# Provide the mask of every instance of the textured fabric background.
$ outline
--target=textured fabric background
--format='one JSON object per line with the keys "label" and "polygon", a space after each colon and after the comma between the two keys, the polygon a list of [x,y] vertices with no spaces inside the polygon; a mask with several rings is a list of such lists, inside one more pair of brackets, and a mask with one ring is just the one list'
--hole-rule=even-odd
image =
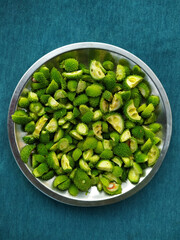
{"label": "textured fabric background", "polygon": [[[0,240],[54,239],[62,240],[71,239],[76,240],[93,239],[154,240],[179,240],[180,232],[180,161],[179,157],[180,147],[180,120],[179,116],[180,106],[179,90],[180,86],[180,4],[180,0],[158,0],[154,1],[140,0],[133,1],[129,0],[124,1],[116,0],[92,1],[82,0],[47,1],[39,0],[0,0],[0,67],[1,71],[0,88],[0,120],[1,124],[0,131],[0,145],[1,149],[0,160]],[[59,203],[45,196],[29,183],[18,168],[10,150],[7,134],[7,113],[11,96],[19,80],[26,70],[39,58],[50,51],[64,45],[82,41],[93,41],[104,42],[121,47],[133,53],[149,65],[159,78],[163,85],[169,98],[173,113],[173,134],[169,150],[160,169],[154,178],[145,188],[135,195],[119,203],[113,205],[95,208],[78,208]]]}

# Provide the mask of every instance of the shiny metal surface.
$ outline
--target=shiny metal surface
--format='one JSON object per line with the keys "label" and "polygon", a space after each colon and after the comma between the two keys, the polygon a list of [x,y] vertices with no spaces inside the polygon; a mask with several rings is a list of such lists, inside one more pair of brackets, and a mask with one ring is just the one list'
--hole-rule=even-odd
{"label": "shiny metal surface", "polygon": [[[78,206],[98,206],[110,204],[120,201],[134,194],[144,187],[153,177],[162,163],[168,149],[170,141],[172,128],[172,118],[170,105],[164,89],[157,77],[147,65],[137,57],[125,50],[108,44],[92,42],[82,42],[69,45],[56,49],[41,58],[30,67],[20,80],[13,94],[10,104],[8,116],[8,132],[10,145],[15,159],[19,167],[28,180],[39,190],[48,196],[58,201],[68,204]],[[158,121],[163,125],[162,134],[161,132],[162,142],[160,146],[161,152],[160,156],[156,164],[151,168],[147,168],[144,175],[140,180],[138,184],[134,185],[128,181],[122,184],[122,193],[118,195],[112,196],[107,195],[103,192],[99,193],[95,186],[91,188],[88,194],[81,193],[76,197],[71,196],[67,191],[63,192],[53,188],[52,185],[53,179],[45,181],[37,179],[32,175],[30,163],[24,164],[20,158],[19,150],[24,146],[22,139],[23,133],[20,127],[12,122],[11,117],[17,106],[18,99],[24,87],[29,87],[29,81],[32,75],[41,65],[46,64],[49,68],[53,65],[58,66],[59,61],[68,57],[76,57],[81,62],[88,65],[90,60],[94,59],[102,61],[106,60],[115,59],[115,62],[122,58],[126,58],[130,63],[131,66],[138,64],[146,74],[146,80],[150,83],[153,94],[159,95],[160,99],[159,114]]]}

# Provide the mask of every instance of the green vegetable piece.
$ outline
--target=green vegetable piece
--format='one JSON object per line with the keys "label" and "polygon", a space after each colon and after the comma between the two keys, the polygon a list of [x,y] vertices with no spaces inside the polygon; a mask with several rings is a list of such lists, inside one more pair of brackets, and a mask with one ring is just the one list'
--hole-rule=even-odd
{"label": "green vegetable piece", "polygon": [[37,146],[33,145],[27,145],[23,147],[20,152],[20,156],[23,162],[26,163],[28,162],[29,157],[31,153],[35,148]]}
{"label": "green vegetable piece", "polygon": [[102,110],[96,110],[93,115],[93,119],[91,120],[96,121],[97,121],[101,119],[103,115],[101,111]]}
{"label": "green vegetable piece", "polygon": [[143,104],[137,109],[138,111],[138,113],[143,112],[147,106],[145,102],[144,104]]}
{"label": "green vegetable piece", "polygon": [[95,149],[95,153],[100,154],[104,149],[103,145],[101,141],[98,141],[97,146]]}
{"label": "green vegetable piece", "polygon": [[59,71],[54,67],[51,69],[50,77],[52,81],[53,80],[58,84],[59,88],[61,86],[64,90],[63,86],[62,81],[63,83],[63,79]]}
{"label": "green vegetable piece", "polygon": [[64,67],[67,72],[72,72],[78,70],[78,66],[79,64],[77,60],[73,58],[69,58],[65,60],[64,63]]}
{"label": "green vegetable piece", "polygon": [[110,132],[109,131],[107,122],[102,122],[102,131],[106,133]]}
{"label": "green vegetable piece", "polygon": [[138,88],[144,98],[147,99],[149,96],[151,91],[150,88],[147,83],[143,82],[141,82],[138,86]]}
{"label": "green vegetable piece", "polygon": [[[59,177],[59,175],[63,175],[64,173],[63,169],[61,168],[63,167],[59,167],[59,168],[55,170],[56,173]],[[59,160],[60,160],[60,159],[59,158]]]}
{"label": "green vegetable piece", "polygon": [[155,113],[153,112],[152,112],[149,118],[147,118],[144,122],[144,124],[149,124],[154,123],[157,119],[157,117]]}
{"label": "green vegetable piece", "polygon": [[44,156],[48,154],[48,151],[45,145],[46,144],[40,143],[37,145],[37,153],[41,155],[45,155]]}
{"label": "green vegetable piece", "polygon": [[72,130],[69,132],[70,136],[71,136],[76,139],[79,140],[83,140],[83,138],[76,130]]}
{"label": "green vegetable piece", "polygon": [[103,80],[103,84],[108,91],[112,92],[116,86],[116,74],[112,71],[108,71],[107,75],[105,76]]}
{"label": "green vegetable piece", "polygon": [[97,188],[99,192],[102,191],[103,187],[103,184],[99,181],[97,185]]}
{"label": "green vegetable piece", "polygon": [[76,92],[77,86],[78,85],[77,81],[73,80],[69,80],[67,86],[68,90],[71,92]]}
{"label": "green vegetable piece", "polygon": [[68,145],[69,147],[69,142],[67,138],[61,138],[58,143],[58,147],[61,151],[65,151],[63,150],[67,149]]}
{"label": "green vegetable piece", "polygon": [[78,106],[82,104],[86,104],[88,102],[88,98],[85,94],[81,94],[79,95],[75,98],[73,104],[75,105],[73,106]]}
{"label": "green vegetable piece", "polygon": [[53,170],[51,170],[40,177],[42,178],[42,179],[47,181],[48,180],[52,179],[54,176],[55,175]]}
{"label": "green vegetable piece", "polygon": [[124,84],[125,89],[130,89],[136,87],[143,79],[143,77],[141,76],[135,75],[131,75],[129,76],[125,79]]}
{"label": "green vegetable piece", "polygon": [[73,184],[71,184],[68,190],[69,194],[73,196],[77,196],[79,192],[78,188]]}
{"label": "green vegetable piece", "polygon": [[114,70],[114,63],[110,61],[104,61],[106,62],[102,62],[104,63],[102,64],[105,70],[110,71]]}
{"label": "green vegetable piece", "polygon": [[29,133],[33,133],[35,129],[35,122],[33,121],[30,122],[25,125],[25,131]]}
{"label": "green vegetable piece", "polygon": [[144,137],[144,130],[142,126],[135,126],[131,131],[133,136],[136,138],[140,139]]}
{"label": "green vegetable piece", "polygon": [[121,193],[122,189],[121,190],[121,185],[117,183],[113,182],[110,182],[108,187],[107,187],[103,185],[103,189],[107,194],[112,195],[116,195]]}
{"label": "green vegetable piece", "polygon": [[159,137],[154,137],[153,140],[153,144],[157,145],[158,144],[162,141],[161,140]]}
{"label": "green vegetable piece", "polygon": [[41,131],[48,119],[46,115],[45,115],[41,117],[36,123],[35,129],[33,133],[33,137],[38,138],[39,138],[39,136]]}
{"label": "green vegetable piece", "polygon": [[106,149],[110,149],[111,151],[112,147],[111,141],[104,139],[103,142],[103,148]]}
{"label": "green vegetable piece", "polygon": [[94,115],[92,111],[90,111],[86,112],[81,118],[81,121],[84,123],[88,124],[89,123],[93,120],[93,117]]}
{"label": "green vegetable piece", "polygon": [[128,91],[119,91],[118,93],[121,95],[122,99],[122,100],[127,101],[130,99],[131,95],[131,91],[127,90]]}
{"label": "green vegetable piece", "polygon": [[133,154],[132,153],[129,147],[126,143],[119,143],[118,145],[113,148],[113,150],[114,154],[120,157],[129,157]]}
{"label": "green vegetable piece", "polygon": [[31,91],[29,91],[28,94],[28,98],[29,102],[38,102],[39,99],[36,93]]}
{"label": "green vegetable piece", "polygon": [[41,163],[45,162],[45,157],[43,155],[37,154],[33,154],[32,157],[32,161],[35,162]]}
{"label": "green vegetable piece", "polygon": [[90,106],[94,108],[98,106],[100,101],[100,97],[89,97],[89,102]]}
{"label": "green vegetable piece", "polygon": [[141,151],[146,152],[148,152],[152,146],[152,144],[153,144],[151,139],[149,138],[141,147]]}
{"label": "green vegetable piece", "polygon": [[93,79],[98,81],[102,80],[105,76],[105,74],[104,74],[106,71],[101,64],[101,63],[95,60],[92,60],[90,64],[90,74]]}
{"label": "green vegetable piece", "polygon": [[79,190],[84,191],[86,192],[91,186],[91,181],[88,175],[81,169],[77,169],[77,171],[75,173],[74,180],[73,178],[74,183]]}
{"label": "green vegetable piece", "polygon": [[79,162],[79,167],[84,171],[88,173],[90,173],[91,169],[87,163],[87,162],[82,159],[80,159]]}
{"label": "green vegetable piece", "polygon": [[40,102],[34,103],[35,102],[31,103],[30,102],[29,109],[30,111],[34,113],[38,113],[42,108],[42,104]]}
{"label": "green vegetable piece", "polygon": [[102,125],[101,121],[97,121],[99,122],[94,123],[92,126],[93,131],[98,140],[103,139],[102,134]]}
{"label": "green vegetable piece", "polygon": [[128,176],[128,178],[130,182],[135,184],[139,182],[140,176],[134,169],[135,168],[131,168],[129,171]]}
{"label": "green vegetable piece", "polygon": [[68,112],[66,116],[63,118],[67,121],[69,121],[73,119],[73,112]]}
{"label": "green vegetable piece", "polygon": [[82,93],[86,88],[86,82],[82,80],[79,80],[76,91],[77,94]]}
{"label": "green vegetable piece", "polygon": [[31,144],[35,143],[36,139],[31,135],[27,135],[23,137],[23,141],[27,144]]}
{"label": "green vegetable piece", "polygon": [[44,64],[42,67],[41,65],[39,72],[42,72],[44,75],[47,80],[50,76],[50,73],[48,67],[47,68]]}
{"label": "green vegetable piece", "polygon": [[84,135],[83,136],[88,134],[88,130],[89,130],[87,125],[83,123],[79,123],[76,128],[77,131],[80,135]]}
{"label": "green vegetable piece", "polygon": [[59,104],[54,98],[50,96],[48,99],[48,105],[54,110],[58,110],[59,106]]}
{"label": "green vegetable piece", "polygon": [[57,89],[58,91],[58,85],[54,79],[53,79],[49,85],[48,86],[46,90],[46,94],[50,94],[51,95],[55,93],[56,91]]}
{"label": "green vegetable piece", "polygon": [[148,161],[148,156],[145,154],[139,151],[136,153],[135,152],[134,158],[135,156],[135,161],[138,163],[143,163],[147,161]]}
{"label": "green vegetable piece", "polygon": [[53,113],[53,118],[57,119],[56,120],[60,119],[64,116],[66,115],[67,111],[65,108],[61,108],[63,109],[58,110]]}
{"label": "green vegetable piece", "polygon": [[143,78],[145,76],[144,72],[142,72],[141,68],[137,65],[135,65],[132,70],[133,72],[133,74],[137,75],[141,75]]}
{"label": "green vegetable piece", "polygon": [[84,152],[83,153],[83,159],[87,161],[91,160],[90,159],[93,155],[93,151],[94,150],[90,149]]}
{"label": "green vegetable piece", "polygon": [[49,94],[44,94],[40,96],[40,100],[42,104],[43,102],[44,106],[47,102],[48,104],[48,100],[50,96]]}
{"label": "green vegetable piece", "polygon": [[82,154],[82,151],[78,148],[77,148],[73,151],[72,155],[72,159],[73,157],[74,161],[78,161]]}
{"label": "green vegetable piece", "polygon": [[157,107],[159,104],[160,100],[159,96],[152,95],[148,97],[147,102],[148,104],[152,103],[154,107]]}
{"label": "green vegetable piece", "polygon": [[53,185],[55,188],[59,185],[68,180],[68,179],[67,175],[59,175],[61,176],[57,176],[54,180]]}
{"label": "green vegetable piece", "polygon": [[130,129],[126,129],[120,136],[120,142],[124,142],[130,139],[131,138],[131,134],[129,130]]}
{"label": "green vegetable piece", "polygon": [[46,87],[48,86],[48,82],[46,78],[42,72],[35,72],[33,75],[33,77],[39,84],[40,82],[41,88]]}
{"label": "green vegetable piece", "polygon": [[98,140],[97,142],[96,138],[92,137],[87,137],[83,145],[83,149],[86,150],[91,149],[95,149],[97,146]]}
{"label": "green vegetable piece", "polygon": [[133,168],[137,174],[141,175],[143,172],[142,168],[141,167],[138,163],[134,162],[133,163]]}
{"label": "green vegetable piece", "polygon": [[48,132],[52,133],[56,132],[58,128],[58,124],[56,119],[54,118],[52,118],[46,126],[45,128]]}
{"label": "green vegetable piece", "polygon": [[161,131],[162,125],[158,123],[153,123],[149,125],[149,129],[153,132],[155,133],[159,131],[160,129]]}
{"label": "green vegetable piece", "polygon": [[112,174],[116,177],[117,177],[117,178],[122,176],[123,170],[121,167],[115,166],[114,166]]}
{"label": "green vegetable piece", "polygon": [[49,171],[48,165],[45,163],[41,163],[38,167],[33,170],[33,172],[32,172],[35,177],[41,177],[41,176]]}
{"label": "green vegetable piece", "polygon": [[118,64],[116,70],[116,75],[117,81],[121,81],[126,77],[126,73],[125,68],[123,65]]}
{"label": "green vegetable piece", "polygon": [[107,101],[102,97],[100,101],[100,109],[102,113],[107,113],[109,108],[109,105]]}
{"label": "green vegetable piece", "polygon": [[56,100],[63,99],[67,97],[67,95],[66,91],[62,89],[58,89],[54,94],[54,99]]}
{"label": "green vegetable piece", "polygon": [[160,151],[156,145],[153,145],[149,151],[147,155],[148,157],[148,165],[149,167],[154,165],[159,157],[160,153]]}
{"label": "green vegetable piece", "polygon": [[83,104],[79,106],[80,113],[83,115],[87,112],[90,111],[90,108],[87,106]]}
{"label": "green vegetable piece", "polygon": [[105,90],[102,96],[105,100],[110,101],[112,100],[113,96],[111,92],[107,90]]}
{"label": "green vegetable piece", "polygon": [[67,122],[66,121],[64,118],[62,118],[58,120],[58,125],[62,126],[63,125]]}
{"label": "green vegetable piece", "polygon": [[113,156],[113,151],[110,150],[110,149],[106,149],[103,151],[102,152],[100,155],[100,158],[105,159],[111,159]]}
{"label": "green vegetable piece", "polygon": [[136,152],[138,149],[138,144],[136,138],[131,137],[130,140],[130,149],[132,153]]}
{"label": "green vegetable piece", "polygon": [[101,176],[100,178],[99,178],[101,182],[104,186],[108,187],[110,182],[107,178]]}
{"label": "green vegetable piece", "polygon": [[115,157],[111,159],[113,160],[112,161],[120,167],[122,166],[123,162],[119,157]]}
{"label": "green vegetable piece", "polygon": [[110,134],[110,138],[111,138],[113,142],[113,146],[115,146],[119,143],[120,139],[120,137],[118,133],[116,132],[111,132]]}
{"label": "green vegetable piece", "polygon": [[88,70],[87,68],[84,64],[80,63],[79,66],[79,67],[83,72],[85,74],[90,74],[89,68]]}
{"label": "green vegetable piece", "polygon": [[47,150],[51,150],[50,149],[53,145],[54,143],[51,141],[49,142],[45,145]]}
{"label": "green vegetable piece", "polygon": [[111,124],[114,129],[119,133],[121,134],[123,132],[124,128],[124,122],[123,118],[120,114],[116,113],[111,113],[106,116],[106,121]]}
{"label": "green vegetable piece", "polygon": [[73,161],[71,157],[65,154],[64,154],[61,159],[61,165],[63,169],[64,172],[68,173],[72,171],[72,161]]}
{"label": "green vegetable piece", "polygon": [[60,128],[59,128],[54,135],[54,142],[56,142],[60,140],[62,137],[63,139],[64,134],[64,130]]}
{"label": "green vegetable piece", "polygon": [[118,93],[116,93],[113,98],[112,102],[109,107],[109,108],[110,113],[111,111],[115,111],[119,109],[121,106],[122,108],[123,102],[121,95]]}
{"label": "green vegetable piece", "polygon": [[111,161],[107,160],[101,160],[96,164],[96,168],[99,170],[110,172],[114,171],[113,170],[113,165]]}
{"label": "green vegetable piece", "polygon": [[154,111],[154,107],[152,103],[148,105],[141,114],[142,117],[145,118],[149,118],[150,117],[152,112]]}
{"label": "green vegetable piece", "polygon": [[22,125],[26,125],[27,123],[31,121],[31,117],[29,117],[27,113],[23,110],[16,110],[14,114],[11,116],[13,121],[18,124]]}
{"label": "green vegetable piece", "polygon": [[28,108],[29,104],[29,102],[28,98],[24,97],[20,97],[18,102],[18,106],[22,108]]}
{"label": "green vegetable piece", "polygon": [[[37,94],[38,99],[44,94],[46,93],[46,88],[42,88],[42,89],[37,90],[35,94]],[[32,100],[33,100],[35,100],[31,102],[38,102],[35,96],[36,95],[32,96]],[[34,93],[33,91],[32,93]],[[35,99],[33,99],[33,98],[34,98]]]}
{"label": "green vegetable piece", "polygon": [[90,163],[92,163],[93,164],[93,168],[95,163],[96,164],[99,160],[101,158],[97,155],[93,155],[93,156],[89,158]]}
{"label": "green vegetable piece", "polygon": [[59,168],[60,166],[59,167],[59,163],[56,153],[53,151],[52,151],[48,154],[47,158],[47,162],[50,168],[53,168],[55,170]]}
{"label": "green vegetable piece", "polygon": [[81,77],[83,73],[83,71],[81,70],[77,70],[79,71],[69,72],[64,72],[63,71],[62,76],[68,79],[77,79],[81,78]]}
{"label": "green vegetable piece", "polygon": [[144,126],[143,125],[145,137],[146,141],[149,137],[152,141],[155,136],[154,132],[149,129],[148,127]]}
{"label": "green vegetable piece", "polygon": [[58,189],[62,191],[64,191],[68,189],[70,187],[71,181],[72,180],[68,179],[66,181],[58,185]]}
{"label": "green vegetable piece", "polygon": [[86,95],[90,97],[96,97],[100,96],[102,92],[102,88],[98,85],[94,84],[91,85],[86,88]]}
{"label": "green vegetable piece", "polygon": [[134,104],[134,102],[132,99],[126,103],[124,107],[124,113],[125,115],[130,121],[135,122],[139,122],[141,120],[141,116],[139,116],[139,115],[136,108]]}
{"label": "green vegetable piece", "polygon": [[125,123],[125,127],[128,129],[134,128],[135,127],[135,123],[129,120],[128,119]]}

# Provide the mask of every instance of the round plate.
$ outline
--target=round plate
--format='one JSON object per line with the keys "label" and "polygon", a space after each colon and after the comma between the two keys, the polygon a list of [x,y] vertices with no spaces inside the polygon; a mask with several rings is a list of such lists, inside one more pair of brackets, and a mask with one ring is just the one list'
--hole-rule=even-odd
{"label": "round plate", "polygon": [[[56,49],[41,58],[30,67],[20,80],[13,94],[10,104],[8,118],[8,132],[11,148],[15,159],[19,167],[28,180],[37,188],[46,195],[58,201],[68,204],[78,206],[97,206],[111,204],[122,200],[134,194],[144,187],[152,178],[158,170],[166,154],[170,142],[172,127],[172,118],[170,105],[165,91],[161,83],[153,72],[145,63],[135,56],[127,51],[118,47],[111,45],[102,43],[90,42],[83,42],[69,45]],[[28,164],[24,164],[20,157],[20,150],[24,145],[22,138],[25,134],[19,125],[13,123],[11,116],[17,108],[18,99],[24,87],[30,87],[30,80],[33,74],[41,65],[45,64],[49,67],[55,66],[58,67],[60,61],[69,57],[74,57],[84,64],[89,64],[89,60],[95,59],[101,61],[101,62],[107,59],[114,59],[117,64],[120,58],[126,58],[130,63],[131,67],[135,65],[139,65],[146,75],[145,79],[150,83],[152,90],[152,94],[158,95],[160,99],[158,122],[160,122],[163,126],[161,134],[162,141],[159,147],[161,151],[160,157],[153,167],[145,169],[144,174],[140,179],[138,184],[134,185],[127,180],[126,182],[122,183],[122,193],[118,195],[110,196],[103,192],[99,192],[96,187],[92,187],[87,194],[82,192],[75,197],[71,196],[67,191],[62,192],[52,187],[53,179],[45,181],[36,178],[31,174],[32,168],[29,161]]]}

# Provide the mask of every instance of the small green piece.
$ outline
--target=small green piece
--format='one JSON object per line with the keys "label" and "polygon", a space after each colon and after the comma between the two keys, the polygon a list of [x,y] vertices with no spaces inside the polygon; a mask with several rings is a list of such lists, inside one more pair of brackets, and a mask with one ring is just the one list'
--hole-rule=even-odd
{"label": "small green piece", "polygon": [[20,152],[20,156],[23,162],[26,163],[28,162],[29,157],[31,153],[35,148],[37,146],[33,145],[27,145],[23,147]]}
{"label": "small green piece", "polygon": [[148,97],[147,102],[148,104],[152,103],[154,107],[157,107],[159,104],[160,100],[159,96],[152,95]]}
{"label": "small green piece", "polygon": [[112,92],[116,86],[116,74],[112,71],[108,71],[107,75],[105,76],[103,80],[103,84],[108,91]]}
{"label": "small green piece", "polygon": [[160,153],[160,151],[156,145],[153,145],[149,151],[147,155],[148,157],[148,165],[149,167],[154,165],[159,157]]}
{"label": "small green piece", "polygon": [[79,95],[75,98],[73,104],[75,105],[73,106],[78,106],[82,104],[86,104],[88,102],[88,98],[85,94],[81,94]]}
{"label": "small green piece", "polygon": [[128,119],[125,123],[125,127],[128,129],[134,128],[135,127],[135,123],[129,120]]}
{"label": "small green piece", "polygon": [[98,81],[102,80],[105,76],[104,72],[106,72],[106,71],[101,64],[101,63],[95,60],[92,60],[90,64],[90,74],[93,79]]}
{"label": "small green piece", "polygon": [[95,139],[97,138],[91,137],[87,137],[83,145],[84,150],[93,149],[95,149],[97,146],[97,142],[99,142]]}
{"label": "small green piece", "polygon": [[69,194],[73,196],[77,196],[79,192],[78,188],[73,184],[71,184],[68,190]]}
{"label": "small green piece", "polygon": [[110,111],[115,111],[122,107],[123,103],[123,101],[121,95],[118,93],[114,94],[114,96],[112,102],[109,107],[109,111],[112,112]]}
{"label": "small green piece", "polygon": [[91,85],[86,88],[86,92],[87,96],[92,97],[97,97],[101,95],[102,91],[102,87],[100,87],[100,86],[96,84],[93,84]]}
{"label": "small green piece", "polygon": [[33,137],[38,138],[39,138],[39,136],[41,131],[48,119],[46,115],[45,115],[41,117],[36,123],[35,129],[33,133]]}
{"label": "small green piece", "polygon": [[135,156],[135,161],[138,163],[143,163],[147,161],[148,161],[148,156],[145,154],[139,151],[136,153],[135,152],[134,158]]}
{"label": "small green piece", "polygon": [[81,80],[79,80],[76,91],[77,95],[78,94],[82,92],[86,89],[86,85],[87,86],[85,81]]}
{"label": "small green piece", "polygon": [[34,92],[30,91],[29,93],[28,91],[28,98],[29,102],[38,102],[39,99],[38,98],[37,94]]}
{"label": "small green piece", "polygon": [[71,92],[76,92],[77,86],[78,84],[76,80],[69,80],[67,86],[68,90]]}
{"label": "small green piece", "polygon": [[31,117],[29,117],[27,113],[25,111],[21,110],[16,110],[14,114],[11,116],[13,121],[18,124],[24,125],[31,121]]}
{"label": "small green piece", "polygon": [[141,151],[146,152],[148,152],[152,146],[152,144],[153,144],[151,139],[149,138],[141,147]]}
{"label": "small green piece", "polygon": [[100,154],[100,158],[105,159],[111,159],[113,156],[113,151],[110,150],[110,149],[106,149]]}
{"label": "small green piece", "polygon": [[72,158],[69,156],[65,154],[64,154],[61,159],[61,165],[63,169],[64,172],[68,173],[72,171],[72,167],[71,164]]}
{"label": "small green piece", "polygon": [[67,111],[65,108],[61,108],[63,109],[58,110],[53,113],[53,118],[57,119],[56,120],[60,119],[66,115]]}
{"label": "small green piece", "polygon": [[116,131],[121,134],[124,129],[124,122],[123,118],[120,114],[116,113],[111,113],[106,116],[106,121],[109,122]]}
{"label": "small green piece", "polygon": [[71,136],[76,139],[79,140],[83,140],[83,138],[76,130],[72,130],[69,132],[70,136]]}
{"label": "small green piece", "polygon": [[124,113],[125,115],[130,121],[135,122],[139,122],[141,119],[141,115],[140,117],[134,104],[134,103],[133,99],[132,99],[126,103],[124,107]]}
{"label": "small green piece", "polygon": [[76,71],[78,70],[78,66],[79,64],[77,60],[73,58],[69,58],[65,60],[64,63],[64,67],[67,72],[71,72]]}
{"label": "small green piece", "polygon": [[29,133],[33,133],[35,129],[35,122],[33,121],[30,122],[25,125],[25,131]]}
{"label": "small green piece", "polygon": [[96,110],[93,115],[93,119],[91,120],[96,121],[97,121],[101,119],[103,115],[101,111],[102,110]]}
{"label": "small green piece", "polygon": [[56,119],[54,118],[52,118],[46,126],[45,128],[48,132],[52,133],[56,132],[58,128],[58,124]]}
{"label": "small green piece", "polygon": [[83,135],[87,135],[89,130],[87,125],[83,123],[79,123],[76,128],[76,129],[79,134],[85,136]]}
{"label": "small green piece", "polygon": [[53,183],[53,186],[56,187],[61,184],[67,180],[68,180],[68,179],[67,175],[61,175],[57,177],[56,177]]}
{"label": "small green piece", "polygon": [[151,91],[150,88],[146,82],[141,82],[138,86],[138,88],[144,98],[147,99],[149,96]]}
{"label": "small green piece", "polygon": [[113,170],[113,165],[111,161],[107,160],[101,160],[96,164],[96,168],[99,170],[110,172],[114,171]]}
{"label": "small green piece", "polygon": [[136,138],[131,137],[130,140],[130,148],[132,153],[136,152],[138,149],[138,144]]}
{"label": "small green piece", "polygon": [[149,129],[155,133],[159,131],[160,129],[161,131],[162,125],[158,123],[153,123],[149,125]]}
{"label": "small green piece", "polygon": [[133,154],[132,153],[129,147],[126,143],[119,143],[118,145],[113,148],[113,150],[114,154],[120,157],[129,157]]}
{"label": "small green piece", "polygon": [[28,108],[29,104],[29,102],[28,98],[24,97],[20,97],[18,102],[18,106],[22,108]]}
{"label": "small green piece", "polygon": [[80,159],[79,162],[79,167],[84,171],[89,173],[91,170],[91,168],[89,166],[87,162],[82,159]]}
{"label": "small green piece", "polygon": [[144,104],[143,104],[137,109],[138,113],[143,112],[147,106],[145,102]]}
{"label": "small green piece", "polygon": [[105,90],[102,96],[105,100],[110,101],[112,100],[113,96],[111,92],[107,90]]}
{"label": "small green piece", "polygon": [[114,70],[114,63],[110,61],[104,61],[106,62],[102,62],[104,63],[102,64],[105,70],[110,71]]}
{"label": "small green piece", "polygon": [[123,65],[118,64],[117,67],[116,71],[116,75],[117,81],[121,81],[126,77],[126,73],[125,68]]}
{"label": "small green piece", "polygon": [[78,148],[77,148],[73,151],[72,155],[72,159],[73,157],[74,161],[78,161],[82,154],[82,151]]}
{"label": "small green piece", "polygon": [[81,118],[81,120],[82,122],[87,124],[91,122],[93,120],[93,116],[94,116],[93,112],[89,110],[89,111],[84,114]]}
{"label": "small green piece", "polygon": [[32,144],[36,142],[36,139],[31,135],[27,135],[23,137],[23,141],[27,144]]}
{"label": "small green piece", "polygon": [[81,70],[77,70],[79,71],[69,72],[64,72],[63,71],[62,76],[68,79],[77,79],[81,78],[81,77],[83,73],[83,71]]}
{"label": "small green piece", "polygon": [[55,175],[53,170],[50,170],[50,171],[41,176],[41,178],[46,181],[47,181],[53,178],[54,176]]}
{"label": "small green piece", "polygon": [[50,96],[48,99],[48,106],[52,108],[54,110],[58,110],[59,108],[59,104],[54,98]]}
{"label": "small green piece", "polygon": [[131,75],[127,77],[124,82],[124,86],[127,90],[135,87],[143,80],[143,77],[138,75]]}
{"label": "small green piece", "polygon": [[57,169],[60,167],[59,164],[59,162],[57,156],[55,152],[51,151],[48,155],[47,158],[47,162],[50,168],[52,168],[56,170]]}
{"label": "small green piece", "polygon": [[33,172],[32,172],[35,177],[41,177],[41,176],[49,171],[48,165],[45,163],[41,163],[38,167],[33,170]]}
{"label": "small green piece", "polygon": [[97,121],[99,122],[94,123],[92,126],[93,131],[98,140],[99,140],[103,139],[102,134],[102,125],[101,121]]}
{"label": "small green piece", "polygon": [[149,124],[154,123],[157,119],[157,114],[156,116],[155,112],[152,112],[149,118],[147,118],[144,122],[144,124]]}
{"label": "small green piece", "polygon": [[128,176],[128,178],[130,182],[135,184],[139,182],[140,177],[139,173],[138,175],[137,172],[133,169],[135,168],[131,168],[129,171]]}
{"label": "small green piece", "polygon": [[155,110],[153,105],[151,102],[144,110],[141,114],[142,117],[145,118],[149,118],[150,117],[152,112]]}
{"label": "small green piece", "polygon": [[131,134],[129,130],[130,129],[126,129],[120,136],[120,142],[125,142],[131,138]]}
{"label": "small green piece", "polygon": [[79,190],[84,191],[86,192],[91,186],[91,181],[87,174],[81,169],[77,169],[77,171],[75,173],[74,180],[73,178],[74,183]]}
{"label": "small green piece", "polygon": [[132,131],[132,135],[136,138],[140,139],[144,137],[144,130],[142,126],[134,126],[136,127],[132,128],[131,133]]}

